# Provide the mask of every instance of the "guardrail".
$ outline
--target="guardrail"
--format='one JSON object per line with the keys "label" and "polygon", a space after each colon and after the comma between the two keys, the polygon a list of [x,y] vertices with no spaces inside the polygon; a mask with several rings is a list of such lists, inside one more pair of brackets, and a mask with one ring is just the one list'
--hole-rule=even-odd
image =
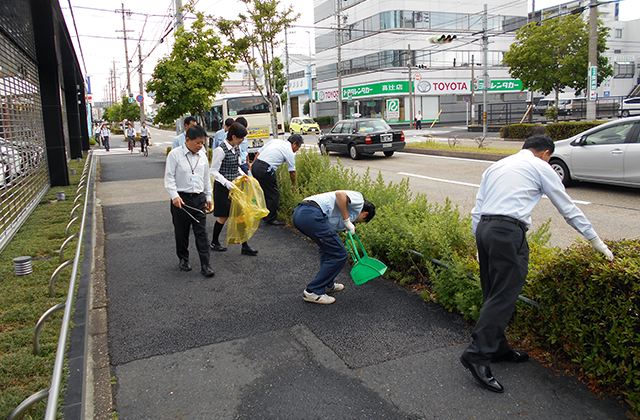
{"label": "guardrail", "polygon": [[[95,159],[92,152],[89,152],[77,190],[74,202],[74,207],[69,216],[71,220],[67,226],[66,232],[68,236],[70,226],[77,220],[81,220],[79,232],[67,237],[59,250],[61,263],[52,275],[49,286],[51,295],[53,296],[53,287],[55,279],[63,268],[73,264],[66,300],[47,310],[40,318],[35,326],[33,343],[34,347],[34,354],[39,355],[40,351],[39,340],[39,334],[44,322],[52,315],[64,307],[64,312],[62,322],[51,381],[49,388],[42,390],[25,399],[9,416],[8,420],[18,419],[34,404],[48,397],[45,415],[45,420],[55,420],[57,416],[59,399],[68,337],[77,281],[77,277],[83,240],[85,222],[89,200],[90,180],[94,172]],[[79,239],[73,259],[64,261],[64,248],[74,238]],[[82,215],[74,218],[75,211],[82,206]],[[84,203],[77,203],[83,195]]]}

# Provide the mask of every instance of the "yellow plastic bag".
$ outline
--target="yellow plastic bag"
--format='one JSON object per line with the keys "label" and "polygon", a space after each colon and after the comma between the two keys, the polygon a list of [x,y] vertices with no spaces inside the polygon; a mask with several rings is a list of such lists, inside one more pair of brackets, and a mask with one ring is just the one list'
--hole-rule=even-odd
{"label": "yellow plastic bag", "polygon": [[269,214],[269,210],[267,209],[263,191],[258,182],[255,178],[239,176],[232,182],[236,188],[230,191],[229,194],[231,201],[227,230],[227,244],[237,244],[246,242],[251,238],[258,228],[260,220]]}

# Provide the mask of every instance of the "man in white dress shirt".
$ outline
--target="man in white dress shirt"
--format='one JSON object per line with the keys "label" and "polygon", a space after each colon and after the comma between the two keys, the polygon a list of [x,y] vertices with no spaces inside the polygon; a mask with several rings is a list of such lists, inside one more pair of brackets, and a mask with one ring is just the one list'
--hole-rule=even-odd
{"label": "man in white dress shirt", "polygon": [[529,250],[525,234],[531,224],[531,213],[544,193],[569,224],[591,242],[593,248],[611,261],[615,257],[596,233],[582,211],[575,205],[567,193],[559,177],[548,163],[555,147],[551,137],[544,135],[528,137],[520,152],[495,163],[484,172],[474,207],[471,212],[473,232],[477,243],[483,299],[483,306],[480,316],[472,334],[473,341],[459,359],[481,386],[491,391],[501,393],[505,389],[492,375],[489,364],[499,362],[525,362],[529,356],[524,352],[511,349],[505,335],[505,330],[528,274]]}
{"label": "man in white dress shirt", "polygon": [[295,187],[295,179],[296,175],[295,166],[295,154],[301,147],[304,141],[301,135],[295,134],[289,137],[288,141],[276,139],[270,141],[263,146],[256,155],[253,163],[251,166],[251,173],[258,181],[264,193],[267,207],[270,213],[263,220],[270,225],[282,225],[285,223],[277,220],[277,212],[279,205],[279,201],[280,193],[277,178],[276,171],[279,166],[286,162],[292,183]]}
{"label": "man in white dress shirt", "polygon": [[213,209],[212,192],[207,155],[203,147],[206,137],[206,131],[200,126],[188,128],[185,138],[185,144],[171,150],[167,157],[165,171],[164,183],[171,199],[171,213],[174,226],[177,256],[180,260],[179,268],[184,271],[191,271],[189,260],[189,231],[193,229],[201,265],[202,273],[205,277],[212,277],[214,273],[210,266],[210,253],[206,227],[206,211]]}

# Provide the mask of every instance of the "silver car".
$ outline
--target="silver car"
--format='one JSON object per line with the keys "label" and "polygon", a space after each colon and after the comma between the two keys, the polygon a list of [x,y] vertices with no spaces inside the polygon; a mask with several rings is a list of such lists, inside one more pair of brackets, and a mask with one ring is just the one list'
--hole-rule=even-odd
{"label": "silver car", "polygon": [[640,97],[635,97],[633,98],[629,98],[625,99],[621,102],[620,109],[620,113],[621,117],[628,117],[632,115],[640,115]]}
{"label": "silver car", "polygon": [[586,181],[636,187],[640,187],[640,116],[612,121],[595,127],[568,139],[555,142],[555,151],[551,157],[550,164],[561,178],[565,186],[569,186],[573,181]]}

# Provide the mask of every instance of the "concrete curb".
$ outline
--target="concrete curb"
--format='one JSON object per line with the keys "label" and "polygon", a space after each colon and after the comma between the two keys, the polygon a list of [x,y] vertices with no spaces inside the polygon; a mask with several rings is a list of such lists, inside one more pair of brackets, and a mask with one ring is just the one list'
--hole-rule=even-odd
{"label": "concrete curb", "polygon": [[477,152],[472,152],[452,150],[432,149],[419,148],[405,147],[401,152],[413,153],[420,154],[440,156],[461,158],[490,161],[497,161],[510,155],[504,154],[483,153]]}

